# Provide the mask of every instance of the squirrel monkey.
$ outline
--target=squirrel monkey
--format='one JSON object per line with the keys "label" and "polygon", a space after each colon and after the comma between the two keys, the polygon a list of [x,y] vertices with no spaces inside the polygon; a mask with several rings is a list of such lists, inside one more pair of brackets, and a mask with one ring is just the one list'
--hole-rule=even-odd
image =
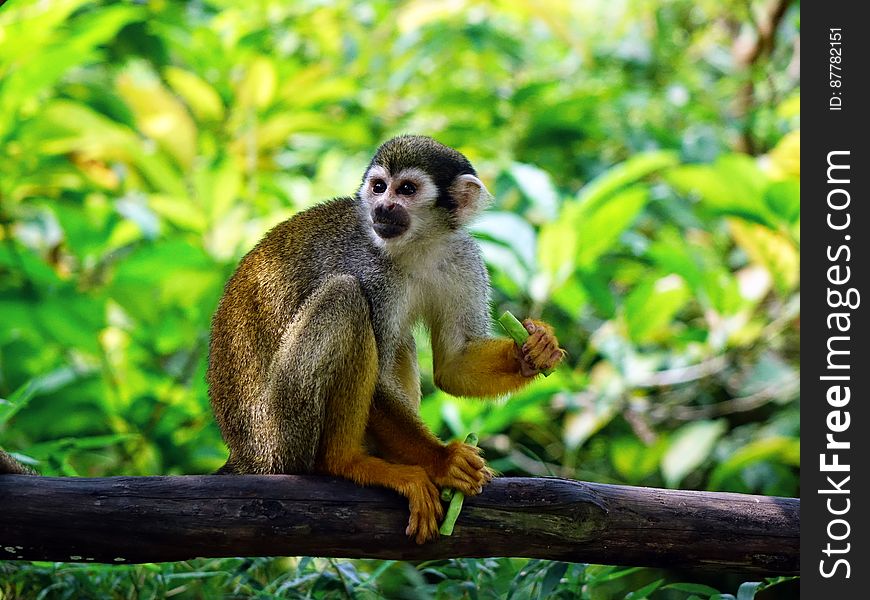
{"label": "squirrel monkey", "polygon": [[244,257],[228,283],[213,320],[207,376],[212,407],[231,454],[221,473],[320,473],[343,477],[362,485],[378,485],[395,490],[409,499],[410,519],[405,532],[419,543],[437,537],[442,510],[438,487],[451,487],[473,496],[493,477],[476,448],[459,442],[444,445],[424,425],[418,416],[421,392],[412,325],[421,321],[431,332],[435,385],[456,396],[497,396],[524,386],[537,374],[556,365],[564,356],[549,325],[525,320],[530,336],[521,349],[511,340],[490,337],[489,279],[478,247],[464,225],[484,208],[490,196],[469,161],[460,153],[424,136],[399,136],[378,147],[355,197],[340,198],[315,206],[276,226]]}

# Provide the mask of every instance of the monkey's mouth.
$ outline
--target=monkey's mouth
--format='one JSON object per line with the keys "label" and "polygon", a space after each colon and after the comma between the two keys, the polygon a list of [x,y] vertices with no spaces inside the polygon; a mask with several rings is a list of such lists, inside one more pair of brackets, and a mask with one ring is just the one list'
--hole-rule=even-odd
{"label": "monkey's mouth", "polygon": [[373,229],[378,236],[384,239],[389,239],[397,237],[401,235],[407,231],[410,225],[410,217],[406,209],[397,205],[386,207],[379,205],[374,208],[372,215]]}
{"label": "monkey's mouth", "polygon": [[373,229],[378,236],[385,239],[389,239],[397,237],[404,233],[408,229],[408,225],[405,225],[389,223],[374,222]]}

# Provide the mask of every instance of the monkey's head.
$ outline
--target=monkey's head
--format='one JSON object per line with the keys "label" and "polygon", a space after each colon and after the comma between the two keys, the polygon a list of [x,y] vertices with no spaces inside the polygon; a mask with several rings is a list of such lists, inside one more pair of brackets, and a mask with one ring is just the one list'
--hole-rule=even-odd
{"label": "monkey's head", "polygon": [[453,230],[465,224],[484,208],[490,196],[468,159],[460,153],[428,137],[404,135],[388,140],[378,148],[364,176],[358,195],[367,213],[377,240],[390,245],[424,238]]}

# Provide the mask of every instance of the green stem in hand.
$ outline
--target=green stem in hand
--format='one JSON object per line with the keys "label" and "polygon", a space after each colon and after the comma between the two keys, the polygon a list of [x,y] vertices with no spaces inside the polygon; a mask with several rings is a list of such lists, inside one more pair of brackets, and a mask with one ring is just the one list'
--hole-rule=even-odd
{"label": "green stem in hand", "polygon": [[[503,315],[497,320],[500,324],[520,348],[521,348],[530,335],[521,322],[509,311],[505,311]],[[554,369],[548,369],[541,372],[544,376],[548,376],[554,372]]]}

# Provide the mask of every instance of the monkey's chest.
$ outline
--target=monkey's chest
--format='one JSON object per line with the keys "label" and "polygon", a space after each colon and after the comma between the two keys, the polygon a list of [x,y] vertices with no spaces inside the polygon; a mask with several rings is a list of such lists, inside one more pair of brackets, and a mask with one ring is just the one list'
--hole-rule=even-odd
{"label": "monkey's chest", "polygon": [[433,279],[409,278],[392,287],[388,294],[388,301],[380,303],[372,302],[372,319],[381,358],[386,359],[392,358],[391,351],[410,334],[413,327],[420,323],[430,326],[438,296],[444,293],[443,283]]}

